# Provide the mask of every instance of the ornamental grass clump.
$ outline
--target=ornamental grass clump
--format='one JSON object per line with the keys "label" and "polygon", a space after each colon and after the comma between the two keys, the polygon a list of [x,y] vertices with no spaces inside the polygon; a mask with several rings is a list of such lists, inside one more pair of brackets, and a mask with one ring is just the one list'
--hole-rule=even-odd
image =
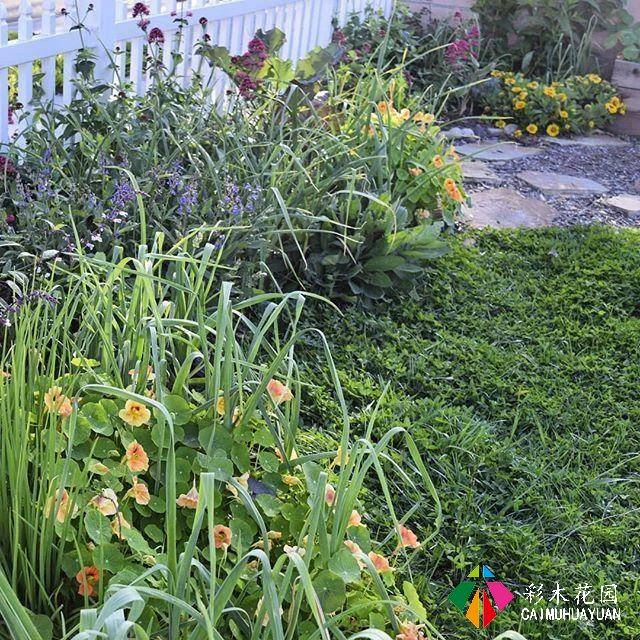
{"label": "ornamental grass clump", "polygon": [[[412,439],[400,428],[390,430],[378,443],[371,440],[375,412],[363,433],[353,434],[339,381],[328,350],[324,350],[341,413],[337,448],[325,450],[300,435],[312,432],[301,416],[306,393],[294,355],[297,344],[311,337],[326,345],[323,333],[298,326],[308,297],[297,292],[238,297],[227,282],[217,289],[217,254],[211,245],[200,259],[173,247],[163,252],[159,236],[148,251],[142,246],[135,258],[81,258],[54,306],[38,296],[14,314],[11,326],[4,329],[1,368],[0,502],[9,517],[0,522],[4,562],[0,576],[0,609],[14,638],[43,638],[38,629],[48,627],[53,638],[112,638],[165,636],[177,639],[207,637],[274,638],[360,633],[369,638],[394,638],[406,624],[426,624],[409,577],[411,557],[438,534],[442,518],[437,495]],[[401,472],[409,494],[430,504],[436,519],[427,530],[396,510],[380,460],[389,444],[403,437],[414,472]],[[389,510],[388,526],[380,535],[369,530],[363,482],[373,470]]]}
{"label": "ornamental grass clump", "polygon": [[519,73],[494,71],[495,90],[483,92],[484,113],[496,118],[495,126],[502,128],[508,123],[518,125],[513,134],[515,138],[545,134],[552,137],[574,133],[588,133],[605,127],[612,122],[617,114],[624,115],[626,108],[615,88],[595,73],[584,76],[573,76],[561,81],[554,81],[548,84],[539,79],[529,78]]}

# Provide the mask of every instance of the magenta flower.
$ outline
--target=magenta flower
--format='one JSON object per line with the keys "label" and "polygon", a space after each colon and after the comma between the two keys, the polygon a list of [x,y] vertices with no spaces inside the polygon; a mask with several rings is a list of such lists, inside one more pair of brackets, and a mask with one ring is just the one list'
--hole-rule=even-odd
{"label": "magenta flower", "polygon": [[148,38],[148,42],[152,44],[157,43],[155,44],[160,44],[165,42],[164,33],[158,27],[154,27],[149,33]]}
{"label": "magenta flower", "polygon": [[141,2],[137,2],[134,6],[132,12],[133,17],[135,18],[139,16],[146,16],[150,14],[150,9],[145,3]]}
{"label": "magenta flower", "polygon": [[16,169],[12,161],[7,157],[0,154],[0,177],[6,174],[7,175],[12,176],[16,174]]}

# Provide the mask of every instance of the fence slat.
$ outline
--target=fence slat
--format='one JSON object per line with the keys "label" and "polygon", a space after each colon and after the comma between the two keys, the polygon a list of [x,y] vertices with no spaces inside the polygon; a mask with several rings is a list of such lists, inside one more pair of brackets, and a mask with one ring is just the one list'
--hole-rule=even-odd
{"label": "fence slat", "polygon": [[[8,143],[9,138],[9,98],[8,75],[8,67],[0,68],[0,144]],[[3,2],[0,2],[0,48],[6,45],[8,41],[8,35],[7,12]]]}
{"label": "fence slat", "polygon": [[[114,65],[120,82],[130,82],[140,95],[150,87],[150,75],[144,72],[145,56],[148,50],[147,38],[138,25],[139,17],[135,19],[128,15],[133,0],[65,0],[66,16],[58,19],[55,12],[56,0],[42,0],[38,3],[42,8],[40,33],[33,34],[32,4],[31,0],[21,0],[18,22],[18,39],[9,42],[5,3],[0,0],[0,141],[7,141],[11,132],[8,117],[10,94],[7,88],[10,67],[18,67],[17,100],[23,104],[26,114],[33,97],[33,62],[40,61],[42,69],[42,88],[46,100],[56,100],[56,58],[63,57],[62,103],[68,105],[73,98],[76,54],[81,41],[78,30],[69,31],[72,26],[82,20],[87,28],[82,31],[82,41],[97,55],[96,75],[103,82],[112,83]],[[212,79],[206,64],[193,52],[204,30],[198,23],[201,18],[208,20],[206,28],[212,43],[227,47],[233,55],[241,54],[252,36],[259,29],[266,31],[276,26],[286,33],[287,40],[280,55],[295,62],[318,45],[325,46],[330,42],[332,34],[331,20],[335,16],[342,25],[350,11],[362,12],[369,5],[389,15],[393,10],[394,0],[149,0],[149,28],[160,28],[166,41],[161,46],[163,61],[168,73],[178,71],[185,86],[190,82],[194,72],[200,71],[204,82],[208,83],[211,98],[220,104],[228,102],[227,90],[230,81],[220,70],[216,70]],[[176,16],[188,17],[189,24],[182,29],[179,43]],[[171,69],[175,63],[173,53],[178,48],[182,58],[178,70]]]}

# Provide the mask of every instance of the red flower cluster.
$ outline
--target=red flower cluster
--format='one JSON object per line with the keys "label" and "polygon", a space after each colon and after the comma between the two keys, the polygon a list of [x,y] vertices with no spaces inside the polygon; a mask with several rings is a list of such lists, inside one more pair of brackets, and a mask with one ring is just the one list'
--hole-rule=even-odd
{"label": "red flower cluster", "polygon": [[160,28],[154,27],[149,33],[148,38],[148,42],[152,44],[161,44],[165,42],[164,34]]}
{"label": "red flower cluster", "polygon": [[445,51],[445,57],[448,63],[453,67],[457,67],[463,62],[472,60],[476,57],[479,44],[479,31],[477,25],[474,24],[465,32],[461,38],[452,42]]}
{"label": "red flower cluster", "polygon": [[0,155],[0,179],[5,175],[11,176],[16,175],[17,171],[12,161],[7,156]]}
{"label": "red flower cluster", "polygon": [[146,16],[150,14],[150,9],[145,3],[141,2],[137,2],[133,7],[132,14],[134,18],[141,16]]}
{"label": "red flower cluster", "polygon": [[254,93],[260,86],[260,81],[253,76],[262,68],[268,56],[267,48],[264,42],[259,38],[255,37],[249,42],[247,51],[241,55],[232,57],[231,60],[234,65],[241,67],[234,73],[234,81],[238,87],[241,96],[247,99],[252,98]]}

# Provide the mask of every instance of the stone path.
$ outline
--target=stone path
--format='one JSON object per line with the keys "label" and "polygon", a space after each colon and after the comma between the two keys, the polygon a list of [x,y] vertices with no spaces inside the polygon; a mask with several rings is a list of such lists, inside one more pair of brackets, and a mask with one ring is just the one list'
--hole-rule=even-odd
{"label": "stone path", "polygon": [[624,139],[602,134],[569,139],[537,139],[534,147],[492,139],[456,145],[456,150],[464,156],[462,167],[467,193],[471,195],[472,206],[464,209],[465,220],[473,227],[530,227],[556,225],[585,224],[596,222],[625,226],[640,226],[640,139]]}

